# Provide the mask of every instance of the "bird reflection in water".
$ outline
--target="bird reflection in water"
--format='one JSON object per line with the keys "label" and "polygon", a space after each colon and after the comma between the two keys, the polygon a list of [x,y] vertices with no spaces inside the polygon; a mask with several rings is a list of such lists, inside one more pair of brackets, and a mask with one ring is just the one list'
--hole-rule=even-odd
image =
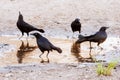
{"label": "bird reflection in water", "polygon": [[71,49],[71,52],[74,57],[75,55],[75,59],[76,58],[78,62],[80,62],[81,54],[80,56],[81,48],[80,43],[73,42]]}
{"label": "bird reflection in water", "polygon": [[26,46],[24,42],[24,41],[21,40],[21,44],[22,43],[17,52],[17,55],[16,55],[18,59],[18,63],[22,63],[24,57],[25,59],[26,55],[33,51],[38,47],[36,46],[30,46],[28,40]]}
{"label": "bird reflection in water", "polygon": [[[91,58],[92,54],[89,58],[85,58],[80,55],[81,51],[81,43],[75,42],[72,44],[71,51],[72,55],[76,57],[74,58],[76,58],[78,62],[95,62],[95,58],[94,60],[92,56]],[[91,54],[92,50],[91,52],[91,48],[89,51],[89,54]]]}

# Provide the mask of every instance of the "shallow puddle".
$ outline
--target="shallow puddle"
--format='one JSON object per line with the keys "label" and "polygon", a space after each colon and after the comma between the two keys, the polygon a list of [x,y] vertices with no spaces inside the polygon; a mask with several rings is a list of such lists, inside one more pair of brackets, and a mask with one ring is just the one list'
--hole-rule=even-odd
{"label": "shallow puddle", "polygon": [[[89,43],[87,42],[83,43],[80,45],[78,44],[79,48],[78,46],[78,52],[74,51],[71,52],[72,46],[73,48],[73,42],[74,44],[75,40],[66,39],[62,39],[48,38],[54,45],[59,47],[64,51],[60,54],[56,52],[58,51],[51,51],[47,59],[46,54],[48,52],[45,52],[42,56],[42,58],[39,58],[39,56],[41,53],[41,52],[38,48],[36,43],[36,39],[34,38],[28,38],[28,40],[26,40],[26,37],[23,37],[20,41],[17,37],[13,36],[1,36],[0,39],[1,43],[7,44],[14,45],[14,47],[15,49],[9,52],[3,53],[4,57],[0,57],[0,65],[4,66],[5,65],[15,64],[26,63],[36,63],[47,62],[49,59],[49,62],[60,63],[66,63],[83,62],[95,62],[93,61],[88,57],[90,57],[89,54],[94,55],[101,53],[104,53],[106,49],[101,51],[100,49],[96,49],[90,50],[89,47]],[[97,47],[95,43],[94,43],[91,45]],[[77,49],[76,47],[74,50]],[[84,58],[86,59],[83,59]]]}
{"label": "shallow puddle", "polygon": [[[3,54],[4,56],[5,57],[0,57],[0,65],[7,65],[11,64],[26,63],[39,63],[41,62],[41,58],[39,58],[39,56],[41,53],[42,52],[38,49],[35,38],[34,39],[30,38],[27,40],[26,41],[26,37],[23,37],[20,41],[17,37],[13,36],[4,36],[0,37],[1,44],[2,43],[7,44],[14,45],[14,49],[15,48],[13,51],[7,52]],[[62,54],[57,53],[57,51],[54,51],[50,52],[49,57],[48,55],[50,62],[55,62],[57,63],[62,61],[60,60],[64,61],[62,59],[68,55],[69,53],[70,55],[70,49],[65,50],[67,51],[64,50],[68,47],[67,44],[68,45],[72,44],[70,42],[72,41],[57,39],[49,39],[54,45],[59,47],[62,48],[63,52]],[[48,59],[47,57],[46,59],[46,54],[48,52],[45,52],[45,54],[42,55],[42,59],[46,62]],[[65,45],[66,45],[65,47],[64,45]],[[65,53],[67,54],[64,54]]]}

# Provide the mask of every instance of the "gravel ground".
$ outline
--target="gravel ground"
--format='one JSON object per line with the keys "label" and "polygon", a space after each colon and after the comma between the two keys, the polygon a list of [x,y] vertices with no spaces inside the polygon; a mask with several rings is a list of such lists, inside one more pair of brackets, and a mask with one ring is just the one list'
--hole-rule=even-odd
{"label": "gravel ground", "polygon": [[94,64],[84,64],[80,63],[76,64],[60,64],[52,63],[48,64],[44,63],[46,64],[34,64],[24,65],[26,64],[19,65],[9,66],[2,68],[0,68],[0,80],[64,80],[62,79],[67,80],[120,80],[120,76],[118,74],[120,73],[119,69],[120,67],[116,67],[118,68],[116,69],[112,72],[112,76],[99,76],[96,74],[96,70],[95,70],[96,68]]}

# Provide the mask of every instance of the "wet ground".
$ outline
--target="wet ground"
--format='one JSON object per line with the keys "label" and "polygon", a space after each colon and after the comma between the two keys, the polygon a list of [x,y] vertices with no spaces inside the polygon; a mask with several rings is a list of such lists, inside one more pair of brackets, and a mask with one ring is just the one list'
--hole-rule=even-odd
{"label": "wet ground", "polygon": [[[38,63],[42,60],[39,58],[39,56],[41,53],[36,44],[36,40],[31,38],[30,37],[27,41],[26,38],[27,37],[23,37],[20,41],[17,37],[1,37],[2,43],[8,44],[10,45],[14,45],[14,49],[11,51],[4,53],[7,55],[3,55],[5,56],[0,58],[1,59],[0,62],[1,60],[0,64],[3,65],[13,64],[24,63]],[[50,51],[49,58],[52,63],[53,62],[59,62],[59,59],[60,61],[62,57],[64,57],[63,53],[62,56],[55,51],[51,52]],[[63,46],[60,44],[64,42],[64,43],[69,44],[67,43],[66,42],[68,41],[66,40],[58,42],[55,41],[57,40],[52,40],[53,43],[57,45],[55,46]],[[44,61],[45,59],[46,61],[46,51],[44,55],[41,56],[44,58],[45,58]]]}
{"label": "wet ground", "polygon": [[[23,64],[30,63],[38,63],[45,62],[45,63],[49,61],[51,63],[68,63],[85,62],[93,62],[102,60],[103,61],[109,61],[115,59],[117,60],[120,56],[118,53],[119,53],[119,49],[118,49],[120,45],[120,39],[118,38],[110,38],[102,44],[100,45],[104,48],[103,49],[102,51],[99,47],[97,47],[96,43],[92,43],[92,46],[94,46],[94,49],[90,50],[89,47],[89,42],[85,42],[85,43],[75,45],[74,42],[77,40],[75,39],[63,39],[51,38],[47,37],[53,44],[59,47],[63,50],[62,54],[57,53],[57,51],[50,52],[50,53],[47,59],[46,55],[47,53],[46,51],[45,54],[42,55],[42,58],[39,58],[39,56],[41,53],[41,52],[38,48],[36,44],[36,42],[35,38],[31,37],[30,36],[27,41],[26,37],[24,37],[22,39],[18,39],[18,36],[1,36],[0,38],[3,44],[9,45],[12,45],[12,47],[10,46],[9,49],[13,49],[7,52],[8,49],[7,48],[5,52],[1,52],[0,54],[4,55],[2,56],[0,56],[0,65],[3,66],[4,66],[12,64],[16,64],[25,63]],[[90,55],[89,57],[90,53],[92,55],[93,59],[91,60]],[[96,61],[91,61],[93,60],[95,60]],[[109,45],[109,49],[108,47]],[[115,44],[112,44],[113,43]]]}

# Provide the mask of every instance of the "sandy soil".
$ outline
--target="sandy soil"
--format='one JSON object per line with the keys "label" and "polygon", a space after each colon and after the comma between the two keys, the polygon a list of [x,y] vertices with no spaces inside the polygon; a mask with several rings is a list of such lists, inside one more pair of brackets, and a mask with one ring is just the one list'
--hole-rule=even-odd
{"label": "sandy soil", "polygon": [[[115,70],[112,73],[113,76],[100,76],[96,75],[95,65],[91,64],[89,66],[85,64],[61,64],[51,63],[49,64],[33,64],[25,65],[27,64],[17,65],[9,66],[2,68],[0,68],[0,79],[3,80],[14,80],[12,79],[17,80],[64,80],[62,79],[67,80],[119,80],[120,78],[118,74],[119,72],[120,74],[119,67]],[[115,76],[117,77],[114,77]]]}
{"label": "sandy soil", "polygon": [[[120,6],[120,1],[118,0],[63,0],[1,0],[0,3],[1,8],[0,11],[0,66],[0,80],[120,80],[120,78],[118,74],[120,73],[119,68],[120,68],[118,63],[116,70],[115,68],[114,71],[113,69],[112,76],[97,76],[96,71],[96,64],[94,63],[82,63],[78,61],[78,57],[76,57],[76,54],[71,53],[71,47],[76,39],[71,39],[72,35],[72,32],[70,26],[71,22],[76,18],[80,18],[82,25],[82,30],[81,34],[85,35],[83,34],[89,35],[94,33],[99,30],[100,26],[106,26],[110,27],[107,31],[108,35],[108,39],[102,44],[101,45],[104,49],[103,51],[99,51],[99,50],[95,44],[92,45],[96,48],[90,53],[98,60],[104,60],[107,62],[120,59],[120,48],[119,50],[120,44],[120,9],[119,4]],[[46,32],[42,35],[46,37],[53,43],[57,46],[61,47],[64,53],[60,54],[59,54],[55,51],[51,52],[49,56],[50,62],[51,63],[40,63],[40,59],[39,56],[41,52],[40,51],[37,47],[36,44],[35,39],[34,39],[30,37],[29,40],[29,48],[25,39],[26,37],[25,35],[21,42],[18,38],[21,34],[19,30],[18,30],[16,26],[16,22],[18,18],[18,12],[21,11],[24,17],[25,21],[39,28],[43,28]],[[81,55],[86,58],[89,57],[89,43],[87,42],[81,44],[81,50],[80,55]],[[26,51],[23,55],[20,55],[20,49],[22,45],[22,41],[23,41],[24,45],[23,49],[27,49],[30,51]],[[45,54],[43,57],[46,60]]]}
{"label": "sandy soil", "polygon": [[[47,35],[51,36],[62,37],[71,37],[72,31],[71,33],[70,25],[73,20],[78,17],[79,19],[80,17],[83,28],[82,26],[82,34],[88,34],[94,33],[102,26],[109,26],[110,28],[108,31],[109,35],[118,35],[120,34],[119,29],[120,31],[119,21],[120,13],[119,4],[120,6],[120,1],[118,0],[103,0],[99,1],[95,0],[75,0],[77,1],[71,0],[48,0],[43,1],[35,0],[20,0],[22,1],[17,0],[11,1],[5,0],[1,0],[0,5],[1,5],[0,16],[0,34],[16,34],[20,33],[17,28],[16,26],[16,22],[18,17],[18,11],[20,11],[23,13],[25,21],[26,21],[36,26],[37,27],[45,29]],[[5,32],[3,31],[7,31],[7,33]],[[5,28],[6,30],[3,29]],[[28,6],[25,6],[26,5]],[[55,34],[57,35],[54,35]]]}

